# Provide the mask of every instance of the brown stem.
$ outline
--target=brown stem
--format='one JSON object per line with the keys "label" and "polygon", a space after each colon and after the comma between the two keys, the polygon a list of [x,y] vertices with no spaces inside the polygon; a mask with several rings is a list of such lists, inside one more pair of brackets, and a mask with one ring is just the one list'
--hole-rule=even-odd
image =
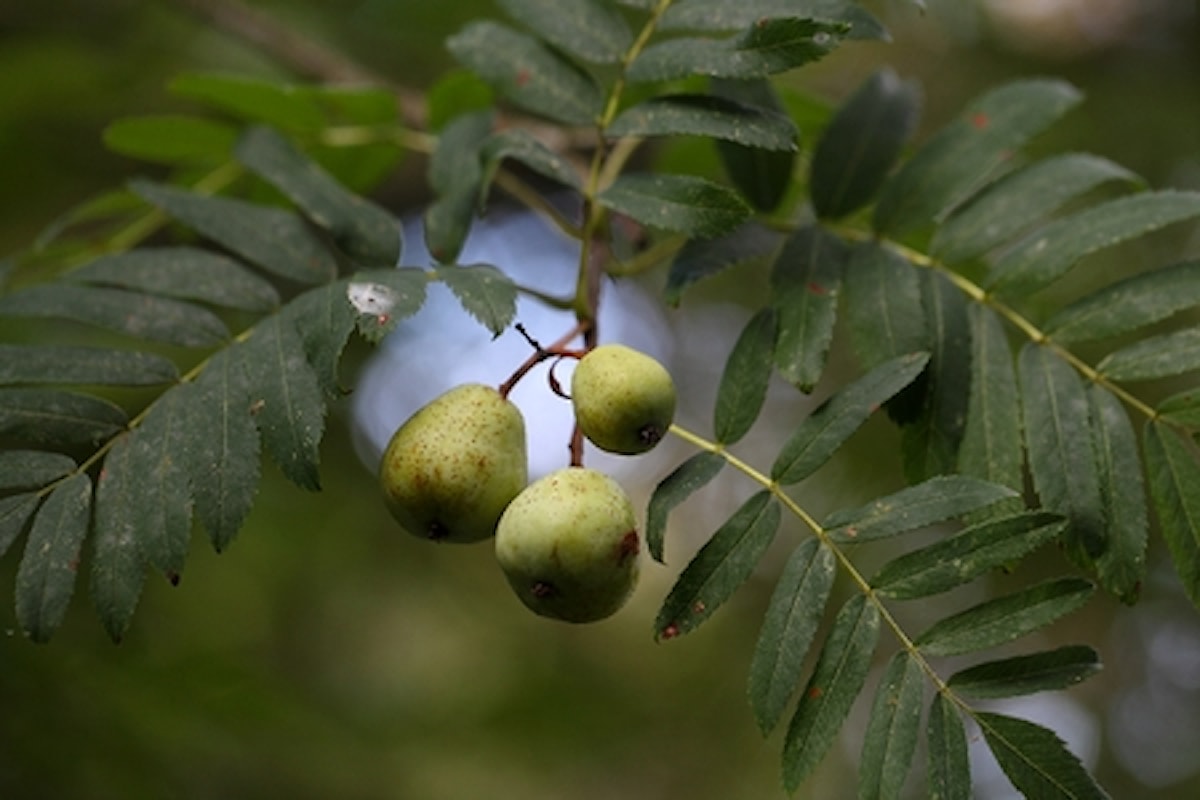
{"label": "brown stem", "polygon": [[584,321],[578,321],[574,327],[548,347],[543,347],[530,337],[523,327],[518,326],[518,330],[531,344],[535,350],[505,381],[498,386],[498,391],[502,397],[507,397],[519,381],[535,367],[547,359],[558,356],[576,356],[579,352],[566,350],[566,346],[579,335],[583,334],[586,342],[589,331],[592,326],[590,322]]}

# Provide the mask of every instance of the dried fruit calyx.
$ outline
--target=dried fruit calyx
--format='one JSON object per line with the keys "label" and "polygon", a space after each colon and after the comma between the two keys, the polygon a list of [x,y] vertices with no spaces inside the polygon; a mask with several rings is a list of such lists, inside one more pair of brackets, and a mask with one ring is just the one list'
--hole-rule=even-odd
{"label": "dried fruit calyx", "polygon": [[421,408],[395,432],[386,449],[380,467],[380,483],[386,505],[398,522],[409,532],[420,537],[449,542],[473,542],[491,537],[506,506],[527,484],[527,457],[524,420],[518,408],[492,388],[479,384],[464,384],[448,391]]}
{"label": "dried fruit calyx", "polygon": [[594,348],[580,360],[572,376],[571,393],[576,419],[584,435],[602,450],[629,455],[643,453],[653,448],[665,435],[673,420],[676,403],[676,390],[671,376],[659,362],[645,354],[623,345],[609,344]]}
{"label": "dried fruit calyx", "polygon": [[616,612],[629,598],[639,574],[639,540],[632,506],[622,487],[602,472],[582,467],[569,467],[550,474],[531,484],[514,499],[502,516],[496,532],[496,556],[508,580],[522,602],[539,615],[575,623],[598,621]]}

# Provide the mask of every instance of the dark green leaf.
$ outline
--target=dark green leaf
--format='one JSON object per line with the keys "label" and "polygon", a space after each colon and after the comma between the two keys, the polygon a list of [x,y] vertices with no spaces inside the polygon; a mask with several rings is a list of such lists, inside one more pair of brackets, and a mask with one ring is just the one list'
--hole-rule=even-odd
{"label": "dark green leaf", "polygon": [[656,638],[670,639],[691,631],[714,613],[749,577],[773,539],[781,519],[780,505],[768,491],[761,491],[750,498],[719,528],[685,568],[664,601],[655,622]]}
{"label": "dark green leaf", "polygon": [[902,81],[892,70],[884,68],[876,72],[844,103],[819,140],[812,158],[809,185],[814,209],[821,218],[839,218],[861,208],[875,196],[915,128],[918,115],[919,91],[914,83]]}
{"label": "dark green leaf", "polygon": [[796,151],[797,128],[786,115],[720,96],[680,94],[655,97],[633,106],[621,113],[605,131],[609,137],[695,135],[719,139],[765,150]]}
{"label": "dark green leaf", "polygon": [[915,483],[933,476],[954,471],[964,430],[969,398],[962,388],[970,383],[971,355],[970,328],[967,316],[968,304],[966,296],[941,273],[924,269],[919,275],[927,330],[927,348],[931,351],[929,365],[921,380],[898,400],[899,404],[911,403],[916,409],[915,419],[905,419],[906,411],[889,405],[889,412],[901,422],[907,422],[903,430],[902,447],[903,466],[908,480]]}
{"label": "dark green leaf", "polygon": [[1010,240],[1036,223],[1040,222],[1065,203],[1106,182],[1119,181],[1137,183],[1141,180],[1130,171],[1106,159],[1086,154],[1066,154],[1042,160],[1005,176],[951,216],[937,231],[931,243],[931,252],[945,263],[955,264],[979,257]]}
{"label": "dark green leaf", "polygon": [[511,17],[527,26],[543,39],[561,50],[585,61],[600,63],[614,63],[620,61],[633,42],[633,37],[622,15],[601,0],[499,0],[499,4]]}
{"label": "dark green leaf", "polygon": [[318,446],[324,431],[325,401],[315,373],[309,364],[298,331],[289,320],[273,317],[262,322],[254,330],[253,336],[240,347],[240,354],[250,387],[250,410],[261,433],[264,447],[286,476],[300,487],[314,491],[320,488],[318,473]]}
{"label": "dark green leaf", "polygon": [[866,420],[874,410],[914,380],[924,368],[928,360],[927,353],[916,353],[898,357],[878,366],[828,399],[802,422],[784,445],[772,468],[771,477],[783,485],[796,483],[808,476],[828,460],[833,454]]}
{"label": "dark green leaf", "polygon": [[844,273],[846,301],[845,310],[850,336],[860,362],[867,368],[900,355],[927,348],[929,340],[917,268],[891,250],[872,242],[854,247]]}
{"label": "dark green leaf", "polygon": [[426,92],[426,102],[429,131],[440,132],[451,122],[461,116],[491,109],[494,104],[494,93],[489,85],[474,73],[466,70],[459,69],[450,71],[433,84]]}
{"label": "dark green leaf", "polygon": [[773,356],[777,326],[776,314],[773,309],[765,308],[756,313],[746,325],[729,355],[719,384],[714,416],[714,429],[717,441],[726,444],[735,443],[747,433],[760,414],[766,395],[773,364]]}
{"label": "dark green leaf", "polygon": [[180,433],[188,440],[183,446],[191,481],[196,516],[205,528],[216,551],[224,551],[237,533],[252,507],[260,476],[260,437],[252,416],[249,379],[239,360],[237,349],[223,351],[215,356],[195,383],[195,391],[187,407],[190,417]]}
{"label": "dark green leaf", "polygon": [[76,467],[75,461],[69,456],[59,453],[34,450],[0,450],[0,492],[23,489],[36,489],[71,473]]}
{"label": "dark green leaf", "polygon": [[[481,182],[482,192],[486,193],[503,159],[514,159],[526,167],[541,175],[571,188],[580,189],[582,184],[579,174],[566,159],[546,146],[526,131],[519,129],[508,129],[491,134],[482,146],[480,153],[483,175]],[[486,198],[481,198],[480,205]]]}
{"label": "dark green leaf", "polygon": [[1097,370],[1107,378],[1118,382],[1148,380],[1175,376],[1200,368],[1200,329],[1189,328],[1183,330],[1143,339],[1107,355],[1097,366]]}
{"label": "dark green leaf", "polygon": [[1026,447],[1030,471],[1043,508],[1068,515],[1070,524],[1065,541],[1068,554],[1083,566],[1090,567],[1108,548],[1108,537],[1090,421],[1090,405],[1084,385],[1075,370],[1047,347],[1029,342],[1021,352],[1019,367]]}
{"label": "dark green leaf", "polygon": [[783,755],[783,781],[787,792],[794,792],[817,765],[832,743],[865,682],[878,640],[880,619],[877,607],[867,602],[864,595],[855,594],[840,610],[825,641],[812,674],[801,696],[785,737]]}
{"label": "dark green leaf", "polygon": [[303,154],[288,140],[272,129],[264,127],[253,127],[242,136],[236,147],[236,156],[244,165],[277,188],[294,203],[314,222],[329,232],[340,248],[356,262],[369,266],[393,266],[400,260],[401,234],[399,222],[394,216],[369,200],[348,191],[320,166]]}
{"label": "dark green leaf", "polygon": [[162,247],[145,247],[101,257],[64,275],[67,280],[104,285],[249,311],[267,311],[280,305],[279,295],[271,284],[226,255],[187,246],[166,246]]}
{"label": "dark green leaf", "polygon": [[95,446],[117,433],[125,426],[127,419],[124,410],[109,401],[88,395],[40,389],[4,388],[0,390],[0,433],[6,438],[33,445],[55,447],[65,447],[81,445]]}
{"label": "dark green leaf", "polygon": [[416,313],[424,303],[430,275],[423,270],[412,268],[389,269],[356,273],[354,280],[347,285],[345,292],[351,306],[356,314],[356,323],[359,331],[368,341],[377,344],[402,320]]}
{"label": "dark green leaf", "polygon": [[28,522],[38,508],[41,497],[36,491],[22,494],[8,495],[0,498],[0,557],[3,557],[10,547],[25,529]]}
{"label": "dark green leaf", "polygon": [[499,336],[511,322],[516,312],[517,288],[508,276],[496,267],[485,264],[439,267],[436,271],[437,278],[448,286],[467,312],[492,332],[493,336]]}
{"label": "dark green leaf", "polygon": [[856,508],[841,510],[830,515],[822,524],[834,540],[845,542],[863,542],[907,532],[950,519],[954,519],[1019,495],[1012,489],[965,476],[947,475],[932,478]]}
{"label": "dark green leaf", "polygon": [[1200,216],[1200,192],[1159,191],[1137,194],[1111,200],[1052,222],[1024,239],[996,262],[985,286],[990,290],[1011,295],[1029,294],[1052,283],[1064,275],[1081,259],[1094,252],[1146,234],[1175,223]]}
{"label": "dark green leaf", "polygon": [[[349,281],[340,281],[306,292],[293,300],[283,309],[280,316],[293,324],[300,335],[307,358],[324,393],[331,399],[341,398],[346,392],[338,381],[338,366],[342,352],[355,324],[355,311],[351,303],[351,288],[355,284]],[[399,306],[407,303],[408,299],[391,298]],[[380,270],[389,273],[397,270]]]}
{"label": "dark green leaf", "polygon": [[930,800],[970,800],[972,793],[970,768],[965,730],[957,708],[945,693],[938,693],[930,707],[927,731],[928,754],[927,783]]}
{"label": "dark green leaf", "polygon": [[144,557],[140,549],[135,515],[141,477],[130,468],[133,453],[130,447],[129,436],[125,435],[116,440],[107,457],[97,482],[93,545],[94,553],[90,583],[91,597],[106,631],[114,642],[120,642],[127,630],[138,601],[145,579]]}
{"label": "dark green leaf", "polygon": [[207,196],[138,179],[130,184],[132,189],[145,199],[190,228],[275,275],[306,284],[324,283],[336,276],[338,266],[332,255],[299,216],[289,211],[258,205],[237,199]]}
{"label": "dark green leaf", "polygon": [[1013,785],[1027,797],[1036,798],[1073,800],[1102,799],[1109,797],[1054,732],[1031,722],[994,713],[976,712],[974,716],[993,755]]}
{"label": "dark green leaf", "polygon": [[428,178],[436,197],[423,216],[425,244],[431,255],[441,263],[452,262],[459,254],[475,216],[484,178],[481,151],[491,132],[494,118],[490,111],[479,111],[466,114],[449,123],[440,135],[437,148],[430,161]]}
{"label": "dark green leaf", "polygon": [[919,736],[924,684],[924,674],[919,660],[902,650],[891,659],[878,686],[863,743],[857,796],[862,800],[879,800],[899,797],[911,766]]}
{"label": "dark green leaf", "polygon": [[0,345],[0,385],[40,383],[46,384],[147,385],[167,383],[176,380],[178,373],[173,363],[163,357],[144,352],[93,347],[58,345]]}
{"label": "dark green leaf", "polygon": [[495,22],[475,20],[447,40],[447,46],[458,61],[476,72],[500,93],[523,109],[569,125],[586,125],[594,123],[603,110],[604,98],[594,79],[572,62],[532,37]]}
{"label": "dark green leaf", "polygon": [[[689,0],[672,4],[662,18],[660,26],[663,30],[685,29],[696,30],[731,31],[747,28],[763,18],[794,17],[810,18],[827,22],[838,22],[852,25],[847,38],[864,39],[889,39],[881,23],[860,6],[847,0],[743,0],[733,3],[723,0]],[[655,4],[650,0],[643,7],[651,7]]]}
{"label": "dark green leaf", "polygon": [[0,297],[0,316],[64,319],[81,322],[116,331],[138,339],[159,341],[186,347],[207,347],[224,341],[229,335],[224,323],[217,317],[205,309],[175,300],[125,290],[60,283],[34,285]]}
{"label": "dark green leaf", "polygon": [[[968,310],[971,344],[971,372],[966,421],[958,455],[958,471],[1017,490],[1023,489],[1023,450],[1021,440],[1021,416],[1013,356],[1003,324],[994,311],[981,305],[972,305]],[[1019,508],[1020,502],[1004,505],[1004,510]]]}
{"label": "dark green leaf", "polygon": [[1200,428],[1200,389],[1189,389],[1171,396],[1162,401],[1155,410],[1157,415],[1166,422],[1191,428]]}
{"label": "dark green leaf", "polygon": [[951,676],[947,683],[951,689],[971,697],[985,699],[1025,695],[1043,691],[1066,689],[1079,683],[1100,671],[1101,665],[1098,654],[1090,646],[1072,645],[1034,654],[1013,657],[981,664],[960,671]]}
{"label": "dark green leaf", "polygon": [[[794,165],[796,161],[795,148],[783,150],[766,150],[718,138],[715,142],[718,155],[730,180],[755,209],[764,212],[774,211],[782,202],[793,183]],[[765,115],[778,115],[793,120],[775,88],[768,79],[739,80],[711,79],[709,87],[712,96],[727,101],[749,104]],[[800,135],[792,123],[792,142]]]}
{"label": "dark green leaf", "polygon": [[1064,342],[1086,341],[1124,334],[1165,319],[1183,310],[1200,305],[1200,261],[1190,261],[1136,275],[1106,287],[1068,306],[1052,316],[1042,328],[1056,340]]}
{"label": "dark green leaf", "polygon": [[620,176],[596,198],[601,205],[630,217],[647,226],[681,232],[693,237],[709,238],[728,233],[750,216],[751,210],[738,194],[723,186],[699,177],[680,175],[626,173]]}
{"label": "dark green leaf", "polygon": [[647,548],[656,561],[663,563],[664,541],[668,517],[671,511],[695,492],[707,485],[721,470],[726,460],[718,453],[703,451],[692,456],[681,464],[656,486],[648,504],[645,527]]}
{"label": "dark green leaf", "polygon": [[116,224],[120,221],[128,220],[144,211],[143,202],[128,190],[122,188],[107,191],[77,204],[61,214],[38,233],[31,249],[35,252],[41,252],[57,241],[64,239],[66,232],[78,225]]}
{"label": "dark green leaf", "polygon": [[78,473],[57,486],[49,495],[34,520],[16,576],[16,617],[26,635],[36,642],[47,642],[63,621],[75,586],[82,544],[87,532],[91,510],[92,494],[92,480],[84,473]]}
{"label": "dark green leaf", "polygon": [[1148,422],[1144,428],[1143,447],[1149,484],[1162,534],[1184,589],[1194,605],[1200,607],[1200,466],[1193,448],[1172,430],[1161,422]]}
{"label": "dark green leaf", "polygon": [[[190,414],[192,385],[183,385],[164,394],[154,405],[138,427],[128,436],[126,457],[119,464],[105,463],[106,470],[126,469],[129,473],[130,495],[134,503],[125,511],[137,546],[144,559],[173,583],[178,583],[187,554],[192,520],[191,479],[210,480],[211,474],[189,475],[185,465],[191,455],[186,448],[194,444],[196,431],[188,429],[193,418]],[[204,436],[213,436],[213,431],[205,431]]]}
{"label": "dark green leaf", "polygon": [[752,708],[761,731],[765,736],[776,726],[796,688],[812,641],[822,617],[834,581],[836,562],[833,553],[814,538],[809,538],[794,550],[785,565],[776,585],[759,634],[750,669],[748,691]]}
{"label": "dark green leaf", "polygon": [[765,258],[771,254],[778,245],[780,236],[774,232],[753,223],[749,223],[720,238],[703,240],[691,240],[682,247],[671,264],[664,290],[664,301],[672,306],[677,306],[685,290],[698,281],[739,264]]}
{"label": "dark green leaf", "polygon": [[1060,578],[984,602],[937,622],[913,641],[926,655],[935,656],[953,655],[977,651],[1008,642],[1044,627],[1079,608],[1090,598],[1094,588],[1090,582],[1079,578]]}
{"label": "dark green leaf", "polygon": [[629,80],[638,82],[674,80],[695,75],[742,80],[765,77],[790,70],[821,58],[833,50],[849,27],[843,24],[788,17],[760,19],[751,25],[739,36],[724,40],[684,37],[666,40],[648,46],[632,64],[626,74]]}
{"label": "dark green leaf", "polygon": [[1145,560],[1148,530],[1148,511],[1136,436],[1128,415],[1117,397],[1100,385],[1094,383],[1089,390],[1090,409],[1104,517],[1107,522],[1107,550],[1096,559],[1097,576],[1102,586],[1128,603],[1136,600],[1146,568]]}
{"label": "dark green leaf", "polygon": [[840,239],[818,226],[800,228],[788,238],[774,264],[770,276],[773,303],[779,313],[779,331],[776,344],[775,363],[783,377],[804,392],[812,391],[823,372],[832,340],[844,267],[851,251]]}
{"label": "dark green leaf", "polygon": [[884,565],[870,581],[879,595],[901,599],[910,599],[944,592],[994,570],[1010,564],[1058,537],[1066,525],[1061,516],[1047,512],[1036,511],[984,520],[956,535],[907,553]]}
{"label": "dark green leaf", "polygon": [[246,119],[263,122],[287,130],[312,132],[321,129],[327,122],[312,94],[304,89],[276,82],[228,74],[189,73],[178,76],[168,86],[173,93],[198,100]]}
{"label": "dark green leaf", "polygon": [[235,129],[226,124],[203,118],[178,115],[156,115],[120,119],[110,124],[103,132],[104,143],[109,149],[119,153],[149,161],[169,164],[192,163],[218,163],[228,159],[237,135]]}
{"label": "dark green leaf", "polygon": [[1081,97],[1076,89],[1060,81],[1034,79],[1014,82],[990,91],[969,104],[959,117],[930,140],[885,185],[874,212],[873,225],[878,232],[894,236],[928,224],[952,211],[991,180],[1020,147],[1078,103]]}

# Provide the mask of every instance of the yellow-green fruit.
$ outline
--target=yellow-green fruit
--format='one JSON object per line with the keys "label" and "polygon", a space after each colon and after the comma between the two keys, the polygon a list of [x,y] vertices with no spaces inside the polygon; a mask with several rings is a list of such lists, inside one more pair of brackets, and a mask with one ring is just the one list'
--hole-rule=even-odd
{"label": "yellow-green fruit", "polygon": [[570,622],[591,622],[610,616],[626,602],[636,582],[639,570],[639,539],[632,506],[625,492],[613,479],[593,469],[569,467],[550,474],[531,484],[514,499],[502,516],[497,529],[495,543],[497,559],[508,580],[523,603],[539,615]]}
{"label": "yellow-green fruit", "polygon": [[493,388],[479,384],[463,384],[443,394],[416,412],[396,431],[384,453],[380,469],[380,481],[386,505],[402,527],[418,537],[449,542],[474,542],[491,537],[506,506],[527,484],[527,458],[524,420],[519,410]]}
{"label": "yellow-green fruit", "polygon": [[675,387],[671,376],[661,364],[647,355],[620,344],[608,344],[593,349],[579,361],[572,376],[571,395],[577,422],[585,436],[602,450],[629,455],[643,453],[654,447],[666,433],[673,419],[676,403]]}

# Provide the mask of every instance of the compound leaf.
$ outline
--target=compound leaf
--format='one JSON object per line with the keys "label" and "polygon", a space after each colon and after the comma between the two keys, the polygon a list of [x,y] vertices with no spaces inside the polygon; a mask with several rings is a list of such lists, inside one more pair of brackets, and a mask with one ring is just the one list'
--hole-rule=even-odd
{"label": "compound leaf", "polygon": [[1017,496],[1013,489],[966,476],[948,475],[935,477],[858,507],[834,512],[824,521],[823,526],[834,540],[844,542],[865,542],[906,532],[947,520],[956,518]]}
{"label": "compound leaf", "polygon": [[24,633],[36,642],[47,642],[63,621],[74,589],[82,544],[87,532],[92,502],[92,482],[85,473],[77,473],[60,484],[50,493],[34,520],[16,576],[16,617]]}
{"label": "compound leaf", "polygon": [[605,3],[597,0],[499,0],[499,4],[511,17],[527,26],[543,39],[559,49],[584,61],[598,63],[614,63],[620,61],[633,42],[633,37],[622,15]]}
{"label": "compound leaf", "polygon": [[14,345],[0,344],[0,385],[31,384],[150,385],[173,382],[179,375],[173,362],[152,353],[96,347],[61,345]]}
{"label": "compound leaf", "polygon": [[1200,261],[1190,261],[1142,273],[1105,287],[1075,302],[1053,315],[1042,328],[1057,341],[1070,342],[1086,341],[1124,334],[1166,319],[1180,311],[1200,305]]}
{"label": "compound leaf", "polygon": [[844,269],[850,250],[841,240],[818,226],[800,228],[787,239],[772,268],[770,278],[773,303],[778,312],[779,328],[775,352],[775,363],[784,378],[806,393],[813,389],[824,370],[833,336]]}
{"label": "compound leaf", "polygon": [[1100,671],[1101,667],[1099,656],[1093,648],[1083,645],[1070,645],[1043,652],[1007,658],[976,665],[955,673],[946,684],[956,692],[979,699],[1001,698],[1030,694],[1043,691],[1066,689],[1083,681]]}
{"label": "compound leaf", "polygon": [[558,53],[533,37],[496,22],[476,21],[469,24],[447,40],[447,48],[464,65],[477,73],[498,92],[523,109],[569,125],[586,125],[594,123],[603,110],[604,98],[598,85],[590,75]]}
{"label": "compound leaf", "polygon": [[1112,380],[1120,382],[1150,380],[1179,375],[1200,368],[1200,329],[1188,328],[1179,331],[1146,338],[1109,354],[1097,364],[1097,371]]}
{"label": "compound leaf", "polygon": [[294,325],[288,320],[275,316],[263,321],[255,328],[252,336],[238,348],[242,366],[247,372],[250,395],[249,407],[262,437],[262,442],[267,452],[290,480],[306,490],[319,490],[318,463],[319,459],[318,446],[324,430],[325,403],[317,377],[307,360],[301,339]]}
{"label": "compound leaf", "polygon": [[13,449],[0,451],[0,492],[8,492],[12,490],[36,489],[68,475],[77,467],[72,457],[59,453],[35,450],[23,450]]}
{"label": "compound leaf", "polygon": [[656,638],[669,639],[688,632],[710,617],[748,578],[773,539],[781,519],[781,508],[769,491],[761,491],[750,498],[719,528],[685,568],[664,601],[655,622]]}
{"label": "compound leaf", "polygon": [[107,400],[89,395],[61,391],[29,388],[0,388],[0,433],[9,439],[31,445],[52,447],[95,446],[119,432],[127,423],[127,416],[120,407]]}
{"label": "compound leaf", "polygon": [[598,195],[597,200],[601,205],[630,217],[648,226],[684,233],[692,237],[709,238],[728,233],[750,216],[752,210],[737,193],[724,186],[699,177],[680,175],[625,173]]}
{"label": "compound leaf", "polygon": [[928,759],[927,764],[927,786],[931,800],[970,800],[972,794],[970,767],[965,729],[956,706],[945,693],[939,692],[931,704],[927,726]]}
{"label": "compound leaf", "polygon": [[140,340],[150,340],[187,347],[208,347],[221,343],[229,334],[225,324],[208,310],[172,299],[118,289],[57,282],[31,286],[0,297],[0,315],[28,318],[54,318],[81,322],[121,333]]}
{"label": "compound leaf", "polygon": [[795,142],[800,135],[788,111],[775,88],[768,79],[730,80],[717,78],[709,81],[710,96],[726,101],[748,105],[771,118],[781,116],[790,121],[792,145],[788,149],[768,150],[723,138],[715,140],[717,153],[728,177],[755,209],[762,212],[774,211],[783,201],[793,183],[794,166],[797,159]]}
{"label": "compound leaf", "polygon": [[790,152],[797,150],[797,128],[785,114],[716,95],[679,94],[654,97],[628,108],[615,119],[605,132],[610,136],[658,136],[689,135],[704,136],[760,149]]}
{"label": "compound leaf", "polygon": [[[279,314],[283,319],[291,322],[300,336],[306,356],[325,395],[331,399],[342,397],[346,392],[338,382],[338,364],[343,350],[356,321],[350,288],[356,285],[350,281],[340,281],[310,290],[292,300]],[[397,296],[393,312],[400,317],[403,303]],[[424,296],[424,272],[419,270],[411,270],[421,275],[421,301]],[[376,271],[384,274],[399,273],[407,270],[388,269]]]}
{"label": "compound leaf", "polygon": [[729,355],[719,384],[714,415],[714,430],[717,441],[726,444],[735,443],[743,437],[758,418],[765,400],[773,365],[773,357],[777,328],[776,312],[769,307],[757,312],[745,326]]}
{"label": "compound leaf", "polygon": [[564,157],[552,150],[526,131],[519,129],[508,129],[491,134],[484,143],[480,151],[483,174],[481,184],[481,191],[486,192],[503,160],[512,159],[543,176],[569,187],[579,189],[582,184],[579,174]]}
{"label": "compound leaf", "polygon": [[1200,467],[1195,454],[1179,435],[1161,422],[1149,421],[1144,428],[1143,448],[1150,487],[1163,537],[1184,589],[1194,605],[1200,607]]}
{"label": "compound leaf", "polygon": [[788,559],[775,586],[756,644],[749,672],[748,695],[760,729],[765,736],[776,726],[796,688],[808,653],[825,608],[834,581],[836,562],[833,553],[814,538],[809,538],[795,549]]}
{"label": "compound leaf", "polygon": [[899,797],[911,766],[919,736],[924,684],[924,673],[918,660],[909,653],[900,651],[891,659],[878,685],[863,743],[857,795],[862,800],[879,800]]}
{"label": "compound leaf", "polygon": [[337,264],[333,256],[299,216],[286,210],[258,205],[238,199],[208,196],[144,180],[134,180],[130,185],[133,191],[183,224],[269,272],[283,278],[305,284],[326,283],[337,274]]}
{"label": "compound leaf", "polygon": [[[429,275],[423,270],[412,268],[373,270],[358,273],[346,284],[344,294],[354,312],[353,321],[362,336],[377,345],[402,320],[416,313],[425,302]],[[349,327],[341,315],[343,309],[337,308],[336,313],[338,333],[344,328],[348,334]],[[297,314],[297,323],[304,334],[305,329]],[[319,362],[314,359],[310,347],[310,359],[316,367]],[[337,354],[333,354],[332,364],[336,366]],[[327,357],[320,360],[321,363],[330,363]],[[328,337],[320,337],[319,341],[328,341]],[[318,375],[323,371],[318,367]]]}
{"label": "compound leaf", "polygon": [[1000,179],[968,204],[949,217],[936,233],[931,243],[931,253],[947,264],[956,264],[979,257],[1007,242],[1047,216],[1067,202],[1106,182],[1121,181],[1136,184],[1141,180],[1130,171],[1106,159],[1087,154],[1065,154],[1036,162]]}
{"label": "compound leaf", "polygon": [[1148,531],[1148,511],[1136,436],[1129,418],[1119,399],[1111,392],[1098,384],[1093,384],[1088,391],[1095,453],[1103,507],[1103,517],[1107,522],[1107,548],[1096,560],[1097,577],[1102,586],[1129,604],[1136,600],[1146,568],[1145,560]]}
{"label": "compound leaf", "polygon": [[327,123],[313,95],[302,88],[267,80],[226,74],[206,73],[185,73],[172,80],[168,88],[173,93],[204,102],[216,108],[230,112],[242,118],[266,123],[289,131],[312,132],[322,128]]}
{"label": "compound leaf", "polygon": [[219,163],[228,159],[237,137],[236,131],[232,126],[205,118],[182,115],[146,115],[115,120],[103,130],[104,145],[114,152],[152,162],[170,164],[206,164]]}
{"label": "compound leaf", "polygon": [[436,271],[437,277],[448,286],[467,312],[492,332],[493,336],[499,336],[511,322],[516,313],[517,288],[508,276],[496,267],[485,264],[439,267]]}
{"label": "compound leaf", "polygon": [[866,680],[878,640],[880,619],[877,607],[867,602],[864,595],[855,594],[840,610],[825,641],[812,674],[804,689],[785,735],[783,755],[783,780],[787,791],[794,792],[817,765],[832,743]]}
{"label": "compound leaf", "polygon": [[811,162],[809,188],[815,212],[819,218],[836,219],[861,208],[875,196],[912,133],[917,121],[919,93],[914,83],[901,81],[891,69],[882,69],[870,76],[841,107],[817,143]]}
{"label": "compound leaf", "polygon": [[660,25],[663,30],[685,29],[692,30],[731,31],[744,29],[764,18],[797,17],[809,18],[826,22],[844,23],[850,26],[848,38],[863,39],[889,39],[887,32],[879,21],[856,3],[845,0],[743,0],[737,3],[730,3],[725,0],[688,0],[688,2],[672,4],[663,16]]}
{"label": "compound leaf", "polygon": [[941,593],[972,580],[986,573],[1012,563],[1061,535],[1065,522],[1061,516],[1043,511],[1035,511],[984,520],[953,536],[904,554],[884,565],[870,581],[879,595],[900,599],[909,599]]}
{"label": "compound leaf", "polygon": [[924,226],[948,214],[995,177],[997,172],[1025,142],[1054,122],[1081,99],[1080,92],[1062,81],[1034,79],[1014,82],[989,91],[968,105],[958,118],[927,142],[884,186],[874,212],[873,225],[877,232],[893,236]]}
{"label": "compound leaf", "polygon": [[1042,507],[1068,515],[1070,523],[1065,541],[1068,554],[1082,565],[1090,567],[1109,546],[1093,439],[1088,396],[1080,378],[1073,368],[1046,347],[1029,342],[1022,350],[1018,364],[1024,413],[1025,441],[1030,470]]}
{"label": "compound leaf", "polygon": [[692,456],[682,463],[656,486],[648,504],[645,523],[647,548],[656,561],[663,563],[664,542],[667,522],[670,512],[694,493],[709,483],[723,468],[726,460],[718,453],[703,451]]}
{"label": "compound leaf", "polygon": [[937,622],[913,641],[926,654],[932,656],[956,655],[980,650],[1010,641],[1042,628],[1082,606],[1093,593],[1094,587],[1090,582],[1079,578],[1061,578],[989,600]]}
{"label": "compound leaf", "polygon": [[828,399],[804,420],[783,446],[772,468],[771,478],[785,485],[799,482],[825,463],[877,408],[915,379],[925,367],[929,354],[921,352],[897,357],[876,367]]}
{"label": "compound leaf", "polygon": [[868,368],[896,356],[924,349],[928,346],[928,331],[922,297],[920,278],[915,267],[894,252],[876,243],[864,243],[854,248],[845,269],[846,315],[852,343],[861,363]]}
{"label": "compound leaf", "polygon": [[329,232],[340,248],[356,262],[370,266],[393,266],[399,261],[401,246],[401,232],[397,219],[377,205],[347,190],[321,167],[301,152],[287,139],[271,128],[255,126],[244,133],[236,146],[236,156],[242,164],[277,188],[294,203],[315,223]]}
{"label": "compound leaf", "polygon": [[91,598],[103,625],[113,642],[119,642],[127,630],[145,582],[144,558],[139,537],[136,505],[140,500],[140,482],[144,477],[133,470],[135,454],[130,445],[130,436],[126,434],[116,439],[107,456],[96,484],[92,569],[90,583]]}
{"label": "compound leaf", "polygon": [[24,530],[29,520],[38,508],[41,498],[39,492],[29,492],[21,494],[14,494],[0,497],[0,558],[4,555]]}
{"label": "compound leaf", "polygon": [[1189,389],[1170,396],[1162,401],[1155,410],[1158,417],[1173,424],[1191,428],[1200,428],[1200,389]]}
{"label": "compound leaf", "polygon": [[430,254],[440,263],[452,262],[460,252],[474,218],[484,179],[481,151],[492,130],[494,117],[490,109],[464,114],[448,124],[439,136],[437,148],[430,160],[428,178],[436,197],[428,207],[423,217],[425,243]]}
{"label": "compound leaf", "polygon": [[990,749],[1012,784],[1027,797],[1070,800],[1105,799],[1109,796],[1095,781],[1076,757],[1068,751],[1062,740],[1053,731],[1028,721],[989,712],[977,712],[973,715]]}
{"label": "compound leaf", "polygon": [[773,252],[778,245],[780,238],[778,234],[754,223],[749,223],[736,228],[730,233],[714,239],[688,241],[676,255],[670,266],[664,290],[664,301],[671,306],[678,306],[684,292],[694,283],[737,265],[766,258]]}
{"label": "compound leaf", "polygon": [[279,306],[279,295],[271,284],[228,256],[190,246],[147,246],[123,252],[105,255],[65,274],[65,279],[76,282],[109,286],[184,300],[197,301],[227,308],[263,312]]}

